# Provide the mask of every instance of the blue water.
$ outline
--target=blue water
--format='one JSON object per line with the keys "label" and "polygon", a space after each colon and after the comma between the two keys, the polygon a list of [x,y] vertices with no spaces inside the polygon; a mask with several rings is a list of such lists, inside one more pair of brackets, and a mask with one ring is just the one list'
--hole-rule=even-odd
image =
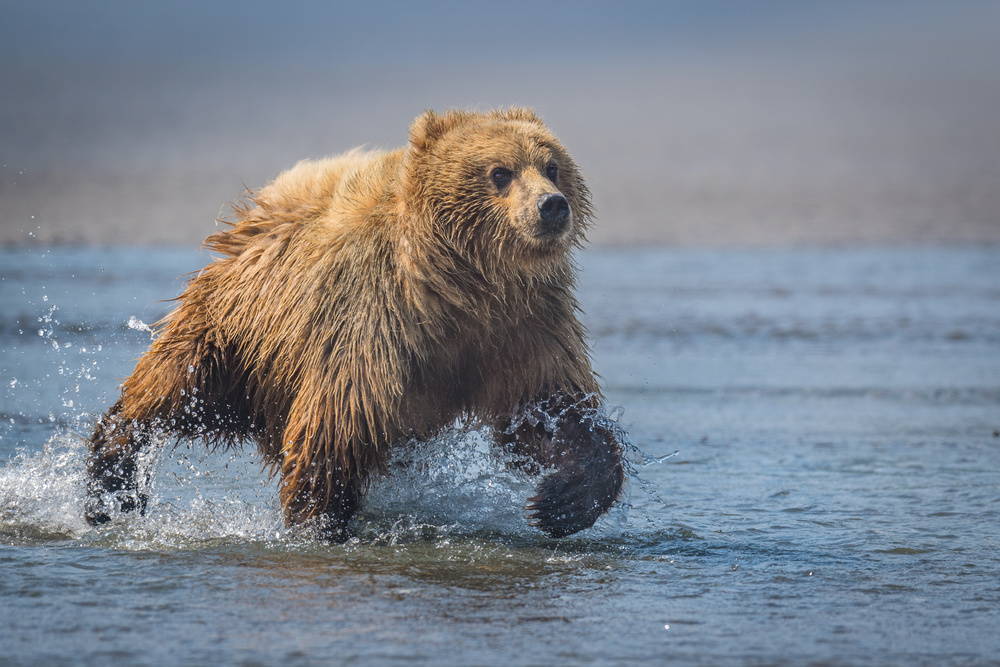
{"label": "blue water", "polygon": [[142,324],[156,321],[204,257],[190,250],[41,248],[0,251],[0,664],[411,664],[998,664],[1000,636],[1000,248],[939,249],[696,251],[686,250],[592,251],[583,256],[580,294],[607,394],[636,445],[628,500],[590,530],[565,540],[549,540],[527,527],[518,509],[532,482],[508,471],[487,446],[485,434],[457,430],[402,456],[368,498],[353,540],[344,545],[324,545],[283,526],[274,488],[250,454],[207,453],[197,444],[159,450],[149,513],[90,530],[80,514],[85,434],[150,340]]}

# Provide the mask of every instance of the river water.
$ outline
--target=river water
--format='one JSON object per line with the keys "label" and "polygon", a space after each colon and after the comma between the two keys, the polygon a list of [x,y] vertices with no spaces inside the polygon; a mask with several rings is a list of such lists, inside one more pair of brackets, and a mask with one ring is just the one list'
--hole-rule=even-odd
{"label": "river water", "polygon": [[482,433],[455,430],[406,453],[370,495],[349,543],[329,546],[283,526],[274,486],[250,454],[206,451],[195,443],[159,450],[148,514],[90,530],[80,512],[86,432],[150,340],[143,324],[158,320],[183,284],[179,276],[206,261],[198,252],[170,249],[65,248],[0,249],[0,663],[66,665],[571,664],[998,664],[1000,639],[1000,248],[773,250],[601,250],[582,256],[581,297],[607,395],[634,442],[629,498],[591,530],[565,540],[549,540],[526,526],[518,508],[532,486],[495,458]]}

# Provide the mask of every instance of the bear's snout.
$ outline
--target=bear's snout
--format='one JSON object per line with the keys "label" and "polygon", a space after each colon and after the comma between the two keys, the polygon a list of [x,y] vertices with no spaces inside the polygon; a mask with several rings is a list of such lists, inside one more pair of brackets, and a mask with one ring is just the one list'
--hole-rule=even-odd
{"label": "bear's snout", "polygon": [[536,204],[540,215],[540,221],[538,225],[536,235],[541,236],[557,236],[566,231],[569,225],[570,217],[570,208],[567,200],[561,193],[547,193],[540,196]]}

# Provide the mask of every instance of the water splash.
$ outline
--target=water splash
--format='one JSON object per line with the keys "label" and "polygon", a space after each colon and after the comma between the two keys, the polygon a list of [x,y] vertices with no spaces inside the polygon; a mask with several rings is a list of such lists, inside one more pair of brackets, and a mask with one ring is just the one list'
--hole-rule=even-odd
{"label": "water splash", "polygon": [[[199,442],[174,445],[164,438],[147,449],[139,466],[148,476],[149,505],[144,516],[124,515],[94,530],[84,522],[82,511],[85,492],[86,441],[78,432],[55,433],[38,453],[19,452],[0,472],[0,537],[29,542],[82,538],[104,547],[134,550],[165,548],[186,549],[221,543],[284,543],[312,539],[308,530],[285,528],[274,481],[263,471],[252,447],[242,451],[209,451]],[[494,448],[490,431],[456,426],[425,442],[411,442],[396,449],[390,460],[388,474],[374,482],[352,527],[356,541],[392,544],[473,534],[535,540],[548,539],[526,524],[522,508],[539,478],[523,472],[516,457]],[[616,538],[626,528],[630,506],[627,495],[592,528],[579,534],[584,539]]]}
{"label": "water splash", "polygon": [[81,512],[85,468],[80,439],[69,432],[56,434],[37,452],[19,452],[0,471],[0,536],[17,540],[43,541],[81,537],[89,531]]}
{"label": "water splash", "polygon": [[154,332],[152,328],[140,319],[134,316],[130,316],[127,325],[129,329],[151,333],[150,334],[151,339],[154,338]]}
{"label": "water splash", "polygon": [[375,481],[367,494],[358,523],[361,534],[392,541],[430,532],[440,534],[482,531],[515,534],[527,529],[521,509],[533,488],[531,478],[516,469],[517,460],[510,456],[504,456],[491,444],[491,436],[485,429],[475,430],[455,427],[425,442],[413,441],[396,450],[390,460],[388,475]]}

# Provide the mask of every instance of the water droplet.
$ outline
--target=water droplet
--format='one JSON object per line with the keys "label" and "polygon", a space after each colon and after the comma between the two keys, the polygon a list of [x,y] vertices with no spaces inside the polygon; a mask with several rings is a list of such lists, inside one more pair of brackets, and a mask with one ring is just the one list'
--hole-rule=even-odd
{"label": "water droplet", "polygon": [[146,324],[134,316],[130,316],[127,325],[131,329],[143,331],[151,331],[150,327]]}

